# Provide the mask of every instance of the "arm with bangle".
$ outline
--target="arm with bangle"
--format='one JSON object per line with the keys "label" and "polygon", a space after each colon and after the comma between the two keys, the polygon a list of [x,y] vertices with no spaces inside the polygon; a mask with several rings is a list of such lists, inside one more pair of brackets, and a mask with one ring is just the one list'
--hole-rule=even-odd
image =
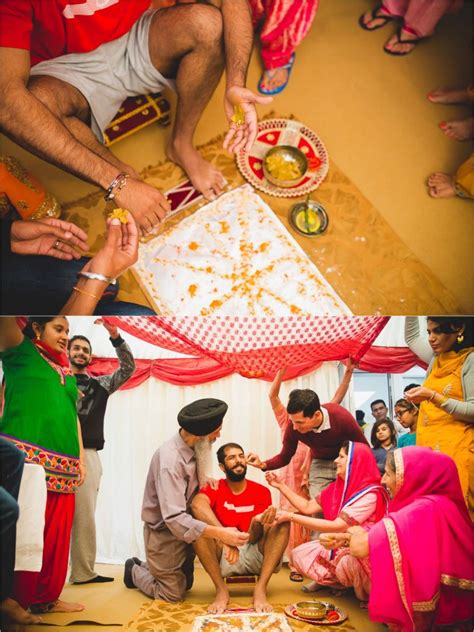
{"label": "arm with bangle", "polygon": [[451,415],[457,420],[472,423],[474,423],[474,353],[470,353],[464,362],[462,374],[462,382],[465,399],[459,400],[440,393],[434,390],[423,387],[419,387],[426,392],[426,400],[432,403],[439,408],[441,408]]}

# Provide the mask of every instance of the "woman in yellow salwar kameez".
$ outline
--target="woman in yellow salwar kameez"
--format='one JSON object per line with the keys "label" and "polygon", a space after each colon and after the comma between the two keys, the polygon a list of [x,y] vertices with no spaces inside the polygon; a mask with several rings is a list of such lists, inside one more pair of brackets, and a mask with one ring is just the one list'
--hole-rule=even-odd
{"label": "woman in yellow salwar kameez", "polygon": [[464,317],[427,317],[428,344],[420,337],[418,317],[407,317],[405,327],[405,340],[414,353],[429,364],[425,381],[422,386],[410,390],[404,395],[408,400],[420,405],[416,436],[416,445],[429,447],[452,457],[457,467],[465,500],[471,516],[474,520],[474,348],[472,338],[472,318]]}

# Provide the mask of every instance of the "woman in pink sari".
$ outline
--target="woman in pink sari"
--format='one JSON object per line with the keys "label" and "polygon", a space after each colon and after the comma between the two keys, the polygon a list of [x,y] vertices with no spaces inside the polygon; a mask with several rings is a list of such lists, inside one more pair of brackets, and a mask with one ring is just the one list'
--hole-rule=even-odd
{"label": "woman in pink sari", "polygon": [[463,0],[385,0],[377,4],[373,10],[367,12],[360,17],[359,24],[364,30],[373,31],[378,29],[393,21],[400,21],[400,25],[397,31],[385,44],[384,51],[392,55],[401,56],[408,54],[413,51],[417,44],[422,40],[432,35],[437,24],[445,14],[459,11],[463,4]]}
{"label": "woman in pink sari", "polygon": [[[340,534],[345,533],[350,526],[359,525],[367,530],[386,514],[388,499],[387,493],[380,483],[381,479],[374,456],[368,445],[354,442],[345,442],[341,448],[336,462],[336,480],[323,490],[317,499],[306,500],[288,488],[274,472],[266,472],[267,483],[279,489],[300,513],[278,511],[276,522],[288,521],[323,534],[330,532]],[[365,602],[368,598],[369,572],[368,563],[351,558],[348,547],[339,548],[336,553],[326,548],[318,539],[304,543],[291,551],[291,563],[301,573],[309,577],[319,585],[327,585],[340,589],[353,586],[358,598]],[[309,516],[323,509],[323,519]]]}
{"label": "woman in pink sari", "polygon": [[261,93],[271,95],[278,94],[286,87],[295,58],[295,50],[309,31],[317,10],[319,0],[250,0],[254,28],[260,30],[261,53],[264,69],[258,88]]}
{"label": "woman in pink sari", "polygon": [[372,528],[368,534],[356,531],[351,535],[350,550],[353,556],[370,559],[371,579],[369,614],[372,620],[387,623],[393,632],[420,632],[436,630],[438,626],[449,625],[451,630],[471,630],[470,623],[473,611],[474,574],[473,570],[474,548],[474,530],[464,500],[455,463],[449,456],[421,447],[410,446],[396,451],[388,457],[383,480],[393,498],[386,518]]}

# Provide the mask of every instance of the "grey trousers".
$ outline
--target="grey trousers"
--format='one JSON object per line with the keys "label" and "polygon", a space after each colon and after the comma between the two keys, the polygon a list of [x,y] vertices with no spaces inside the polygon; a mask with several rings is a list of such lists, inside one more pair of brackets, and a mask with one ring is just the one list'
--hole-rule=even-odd
{"label": "grey trousers", "polygon": [[150,598],[173,602],[181,601],[184,597],[187,590],[191,588],[193,583],[194,563],[195,553],[192,545],[179,540],[166,528],[159,530],[153,530],[145,523],[144,528],[144,541],[147,561],[140,566],[134,565],[132,571],[132,578],[135,586]]}
{"label": "grey trousers", "polygon": [[98,575],[94,570],[96,555],[96,537],[95,514],[97,498],[102,474],[102,468],[99,455],[96,449],[85,448],[86,476],[84,484],[77,489],[75,503],[75,511],[71,536],[71,567],[70,582],[81,582],[90,580]]}
{"label": "grey trousers", "polygon": [[[311,462],[309,477],[309,490],[311,498],[317,498],[322,491],[331,483],[336,479],[336,466],[333,460],[326,460],[314,458]],[[319,532],[311,531],[311,540],[317,539],[319,536]],[[322,511],[313,516],[317,518],[322,518],[323,516]]]}

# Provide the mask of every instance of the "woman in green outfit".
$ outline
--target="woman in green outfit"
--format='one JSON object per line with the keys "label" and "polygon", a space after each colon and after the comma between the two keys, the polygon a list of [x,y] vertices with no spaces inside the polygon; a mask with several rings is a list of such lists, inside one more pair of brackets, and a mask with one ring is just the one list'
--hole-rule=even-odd
{"label": "woman in green outfit", "polygon": [[0,354],[5,378],[4,411],[0,424],[0,436],[10,441],[25,454],[27,462],[41,465],[45,471],[47,491],[42,569],[39,573],[23,571],[16,572],[12,598],[34,613],[82,611],[83,605],[58,600],[66,578],[76,488],[84,481],[85,471],[82,462],[82,441],[76,412],[77,392],[76,380],[70,369],[66,352],[68,340],[69,326],[65,316],[52,317],[31,317],[25,333],[29,332],[31,339],[21,331],[15,318],[0,318]]}

